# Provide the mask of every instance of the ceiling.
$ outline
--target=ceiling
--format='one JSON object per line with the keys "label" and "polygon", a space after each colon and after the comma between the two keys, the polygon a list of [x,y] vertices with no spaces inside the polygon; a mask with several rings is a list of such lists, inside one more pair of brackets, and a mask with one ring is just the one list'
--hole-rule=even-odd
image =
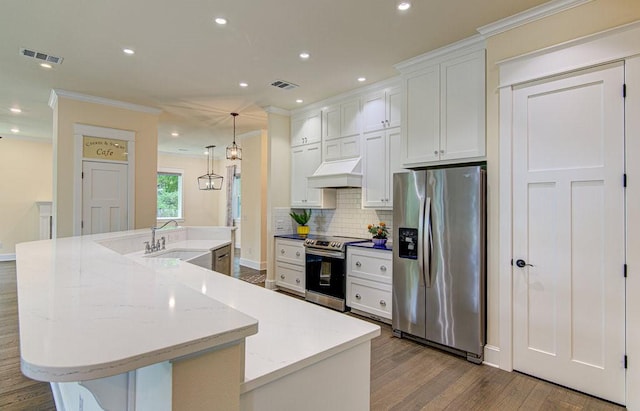
{"label": "ceiling", "polygon": [[[54,116],[47,104],[52,88],[137,104],[160,109],[158,137],[160,151],[194,154],[201,154],[205,145],[227,146],[231,141],[233,124],[231,112],[240,113],[236,120],[237,135],[267,127],[264,107],[272,106],[290,110],[397,75],[394,64],[475,34],[477,28],[546,2],[542,0],[412,0],[412,7],[406,12],[396,11],[396,0],[272,0],[268,1],[244,0],[137,0],[84,1],[80,0],[3,0],[0,15],[0,135],[51,139]],[[37,60],[19,54],[22,47],[65,58],[61,64],[43,70]],[[292,90],[282,90],[269,85],[276,80],[284,80],[300,86]],[[229,20],[224,27],[213,22],[219,15]],[[306,62],[298,56],[303,50],[311,54]],[[135,55],[124,55],[123,48],[133,48]],[[21,114],[10,113],[11,106],[23,109]],[[246,82],[249,87],[239,88],[239,82]],[[366,77],[366,82],[358,82],[357,77]]]}

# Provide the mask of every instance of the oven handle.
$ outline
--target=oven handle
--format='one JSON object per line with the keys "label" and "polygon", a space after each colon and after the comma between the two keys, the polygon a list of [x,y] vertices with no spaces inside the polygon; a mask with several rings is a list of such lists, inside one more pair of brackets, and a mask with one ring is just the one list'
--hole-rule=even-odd
{"label": "oven handle", "polygon": [[341,252],[337,252],[327,251],[317,249],[308,247],[306,247],[306,254],[311,255],[315,255],[324,257],[328,257],[341,259],[345,259],[345,254]]}

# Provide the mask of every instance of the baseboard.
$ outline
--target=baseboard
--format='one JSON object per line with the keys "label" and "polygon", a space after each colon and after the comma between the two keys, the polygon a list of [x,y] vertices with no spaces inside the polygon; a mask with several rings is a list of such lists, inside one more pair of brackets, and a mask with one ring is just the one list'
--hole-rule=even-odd
{"label": "baseboard", "polygon": [[265,288],[271,290],[275,290],[279,287],[276,286],[276,281],[274,280],[266,280],[265,283]]}
{"label": "baseboard", "polygon": [[0,261],[15,261],[16,259],[16,254],[14,253],[10,254],[0,254]]}
{"label": "baseboard", "polygon": [[267,269],[267,265],[266,261],[264,262],[259,262],[242,258],[239,259],[239,265],[247,267],[253,269],[262,271]]}
{"label": "baseboard", "polygon": [[500,362],[500,348],[495,346],[489,345],[485,345],[484,350],[484,357],[483,364],[497,368],[500,368],[499,364]]}

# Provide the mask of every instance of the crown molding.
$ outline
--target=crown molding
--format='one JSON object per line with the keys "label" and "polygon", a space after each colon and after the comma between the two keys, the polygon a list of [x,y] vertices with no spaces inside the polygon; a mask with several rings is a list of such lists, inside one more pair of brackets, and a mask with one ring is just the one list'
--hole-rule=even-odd
{"label": "crown molding", "polygon": [[553,0],[509,17],[502,19],[476,29],[484,39],[510,30],[541,19],[581,5],[594,0]]}
{"label": "crown molding", "polygon": [[150,114],[157,115],[161,114],[162,110],[156,108],[125,102],[100,97],[92,96],[74,92],[58,89],[52,89],[49,100],[49,105],[53,110],[56,106],[59,98],[65,98],[73,100],[80,101],[109,106]]}
{"label": "crown molding", "polygon": [[442,59],[446,58],[448,59],[453,57],[455,53],[465,53],[482,50],[486,47],[485,40],[481,35],[477,34],[475,35],[447,45],[417,56],[394,65],[395,69],[402,73],[406,73],[422,67],[425,63],[429,65],[439,63]]}

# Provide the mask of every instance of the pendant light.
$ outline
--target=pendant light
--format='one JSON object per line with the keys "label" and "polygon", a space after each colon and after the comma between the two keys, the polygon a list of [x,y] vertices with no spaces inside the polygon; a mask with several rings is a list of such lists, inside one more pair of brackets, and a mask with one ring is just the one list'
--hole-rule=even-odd
{"label": "pendant light", "polygon": [[242,148],[238,147],[235,141],[236,128],[235,119],[240,114],[236,113],[230,113],[231,116],[233,116],[233,127],[234,125],[233,134],[233,141],[232,145],[228,146],[226,149],[226,158],[229,160],[242,160]]}
{"label": "pendant light", "polygon": [[222,190],[223,177],[214,173],[213,170],[213,148],[215,148],[215,145],[211,145],[206,147],[207,151],[207,174],[198,177],[198,188],[201,190]]}

